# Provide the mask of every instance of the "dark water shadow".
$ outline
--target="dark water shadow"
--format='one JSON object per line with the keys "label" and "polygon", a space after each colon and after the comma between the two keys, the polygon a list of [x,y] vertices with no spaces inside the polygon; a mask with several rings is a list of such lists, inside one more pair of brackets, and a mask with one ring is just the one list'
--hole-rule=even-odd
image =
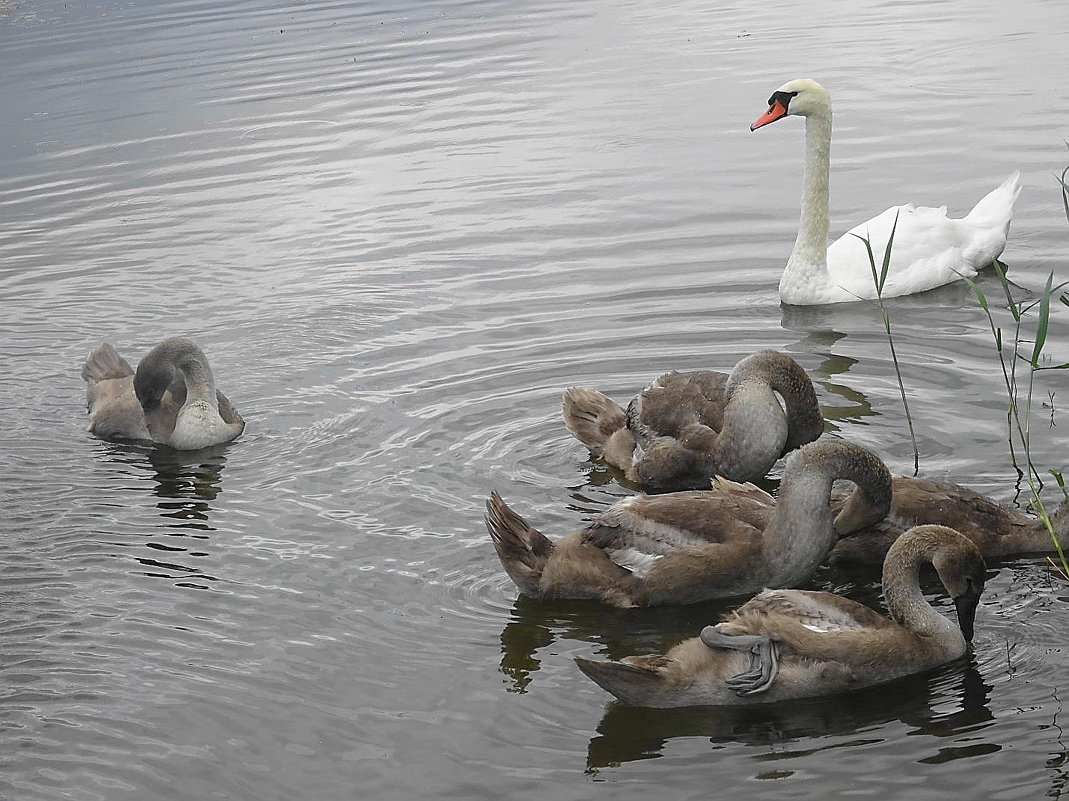
{"label": "dark water shadow", "polygon": [[794,355],[803,354],[820,358],[818,365],[808,371],[813,382],[824,391],[824,399],[837,398],[843,400],[842,404],[830,405],[827,400],[819,405],[825,420],[825,431],[840,431],[840,426],[834,421],[843,420],[856,421],[868,416],[877,415],[865,393],[837,380],[836,376],[846,376],[850,370],[859,360],[851,357],[833,353],[831,349],[835,344],[846,336],[833,329],[809,331],[795,346],[787,348],[788,353]]}
{"label": "dark water shadow", "polygon": [[[835,421],[842,420],[856,421],[876,414],[866,393],[838,380],[846,376],[859,359],[833,352],[833,348],[848,336],[843,330],[854,331],[871,328],[870,311],[867,304],[848,304],[838,315],[835,306],[802,307],[782,305],[781,325],[784,329],[801,335],[797,343],[784,349],[790,354],[818,358],[818,366],[809,370],[813,382],[824,391],[824,398],[840,398],[844,403],[840,405],[820,404],[826,422],[825,431],[841,430]],[[856,306],[865,306],[862,311]]]}
{"label": "dark water shadow", "polygon": [[607,658],[618,659],[630,654],[662,652],[684,639],[693,636],[705,625],[719,620],[725,612],[737,606],[737,602],[711,602],[682,607],[618,609],[594,600],[556,600],[534,599],[519,594],[514,604],[511,618],[501,633],[501,670],[511,681],[511,692],[526,692],[541,664],[537,653],[561,639],[586,642],[599,646],[599,653]]}
{"label": "dark water shadow", "polygon": [[[216,528],[213,524],[214,502],[223,491],[223,479],[228,443],[194,451],[181,451],[151,444],[107,443],[106,458],[122,465],[131,473],[150,475],[152,482],[152,492],[161,521],[156,528],[158,533],[137,538],[136,547],[149,549],[151,556],[135,556],[145,575],[174,581],[176,585],[205,590],[221,579],[203,570],[201,564],[210,554],[207,547]],[[135,546],[135,542],[123,541],[124,545]]]}
{"label": "dark water shadow", "polygon": [[1051,699],[1054,712],[1051,728],[1056,734],[1056,742],[1057,750],[1047,759],[1046,766],[1052,773],[1049,790],[1047,797],[1057,799],[1069,795],[1069,746],[1066,733],[1059,719],[1064,711],[1063,703],[1057,687],[1051,690]]}
{"label": "dark water shadow", "polygon": [[194,528],[211,530],[209,523],[212,508],[211,504],[222,492],[222,474],[225,467],[228,443],[191,451],[180,451],[168,447],[139,443],[121,443],[105,442],[104,454],[107,461],[122,465],[128,472],[139,474],[150,473],[154,481],[152,493],[160,499],[157,505],[170,527]]}
{"label": "dark water shadow", "polygon": [[146,546],[158,554],[152,558],[141,558],[141,563],[151,571],[147,575],[174,580],[180,586],[197,589],[206,589],[221,579],[203,570],[199,562],[210,555],[207,548],[211,535],[216,529],[212,523],[213,503],[222,492],[222,475],[226,462],[227,444],[194,451],[179,451],[168,448],[155,448],[149,454],[149,461],[155,472],[154,491],[166,539],[155,538],[146,542]]}
{"label": "dark water shadow", "polygon": [[[983,728],[995,718],[989,706],[992,686],[986,683],[970,657],[929,673],[854,693],[802,701],[741,707],[697,707],[661,709],[628,706],[611,700],[588,746],[586,769],[588,773],[634,761],[661,757],[673,738],[708,738],[712,752],[717,744],[729,742],[776,749],[755,757],[770,763],[767,777],[790,774],[791,759],[827,749],[881,742],[880,727],[896,719],[911,727],[911,733],[949,738]],[[947,762],[1000,750],[1002,746],[977,740],[969,746],[941,748],[922,762]],[[834,743],[823,742],[829,735],[840,739]]]}
{"label": "dark water shadow", "polygon": [[222,491],[222,475],[226,462],[225,445],[194,451],[178,451],[167,448],[153,448],[148,455],[148,460],[155,472],[154,494],[161,499],[157,504],[163,517],[180,522],[173,524],[179,527],[210,529],[211,502],[215,500]]}

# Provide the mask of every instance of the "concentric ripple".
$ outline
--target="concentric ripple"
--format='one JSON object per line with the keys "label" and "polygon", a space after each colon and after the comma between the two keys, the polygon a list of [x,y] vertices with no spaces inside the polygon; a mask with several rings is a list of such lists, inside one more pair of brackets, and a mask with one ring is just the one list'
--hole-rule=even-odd
{"label": "concentric ripple", "polygon": [[[769,710],[656,712],[619,707],[575,669],[572,658],[664,651],[731,607],[616,611],[591,603],[522,599],[498,562],[483,525],[484,501],[494,489],[550,538],[563,537],[633,490],[571,438],[560,421],[560,392],[576,384],[598,389],[623,403],[664,370],[721,369],[760,348],[784,349],[812,373],[831,432],[877,450],[896,472],[912,472],[913,449],[881,318],[871,305],[794,309],[779,306],[775,284],[796,232],[803,132],[795,119],[752,135],[746,130],[774,88],[803,71],[826,82],[836,98],[832,233],[899,201],[946,204],[958,215],[1015,168],[1026,181],[1005,257],[1022,292],[1033,292],[1064,263],[1064,210],[1050,174],[1064,167],[1063,38],[1058,5],[1036,0],[1001,8],[950,3],[772,4],[507,2],[307,3],[272,8],[249,2],[0,2],[0,376],[0,654],[0,797],[5,799],[586,798],[605,776],[621,796],[705,797],[711,788],[741,797],[856,792],[947,798],[983,785],[985,798],[1040,797],[1062,788],[1063,585],[1038,558],[993,564],[972,658],[887,690]],[[1018,504],[1005,444],[1005,390],[987,319],[963,286],[887,303],[925,477],[948,478]],[[80,363],[103,340],[135,362],[162,337],[193,336],[249,425],[234,444],[193,454],[96,441],[86,433]],[[1042,469],[1060,466],[1062,371],[1037,374],[1033,456]],[[819,585],[878,605],[877,577],[820,576]],[[1064,316],[1054,313],[1046,339],[1053,355],[1068,341]],[[980,284],[993,299],[1002,289],[987,275]],[[994,311],[1007,337],[1014,321]]]}

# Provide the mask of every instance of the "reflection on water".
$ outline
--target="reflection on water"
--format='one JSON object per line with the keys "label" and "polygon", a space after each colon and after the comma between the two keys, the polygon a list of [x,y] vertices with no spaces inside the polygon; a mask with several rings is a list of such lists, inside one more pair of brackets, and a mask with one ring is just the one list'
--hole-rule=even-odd
{"label": "reflection on water", "polygon": [[153,528],[153,533],[118,538],[115,543],[127,548],[147,548],[152,555],[135,555],[136,562],[145,568],[143,575],[175,581],[176,586],[194,589],[205,589],[221,579],[201,566],[209,556],[210,534],[218,529],[213,523],[214,503],[223,492],[223,474],[228,444],[194,451],[181,451],[162,446],[102,442],[100,452],[106,462],[127,475],[146,478],[145,490],[157,498],[156,507],[162,522]]}
{"label": "reflection on water", "polygon": [[[222,491],[222,473],[226,460],[226,444],[191,452],[178,451],[170,448],[153,448],[149,454],[149,463],[155,471],[153,493],[161,499],[156,505],[165,521],[167,541],[151,540],[145,542],[145,547],[167,554],[151,558],[139,557],[139,562],[150,569],[145,575],[176,580],[178,586],[196,589],[206,589],[220,578],[206,572],[194,563],[208,555],[205,550],[210,536],[204,532],[216,531],[211,521],[214,502]],[[180,554],[185,554],[185,563],[180,561]]]}
{"label": "reflection on water", "polygon": [[192,522],[183,523],[184,527],[211,529],[207,522],[210,518],[211,502],[222,492],[221,475],[226,462],[226,445],[221,445],[188,453],[167,448],[155,448],[149,454],[149,461],[155,472],[155,494],[161,498],[188,500],[184,503],[160,502],[159,508],[167,510],[163,516]]}
{"label": "reflection on water", "polygon": [[1051,728],[1057,733],[1054,752],[1047,761],[1046,767],[1052,771],[1050,791],[1047,796],[1054,798],[1060,798],[1069,792],[1069,747],[1066,734],[1059,719],[1063,713],[1064,709],[1058,688],[1052,688],[1051,695],[1055,711]]}
{"label": "reflection on water", "polygon": [[[803,354],[821,359],[817,365],[808,369],[809,375],[818,389],[823,389],[821,410],[826,422],[826,431],[839,431],[842,427],[833,422],[839,420],[856,422],[865,417],[875,414],[870,401],[863,391],[831,379],[835,376],[846,375],[853,366],[858,363],[858,359],[832,352],[832,347],[847,335],[831,329],[811,329],[800,341],[784,350],[798,358]],[[827,401],[829,395],[844,399],[848,405],[831,405]],[[811,359],[802,359],[807,365]]]}
{"label": "reflection on water", "polygon": [[618,659],[630,654],[663,652],[685,638],[693,636],[703,626],[716,621],[733,606],[729,603],[711,602],[682,607],[658,607],[621,610],[593,601],[533,599],[518,594],[509,620],[501,634],[501,671],[510,678],[512,691],[525,692],[532,682],[532,674],[539,670],[541,662],[536,654],[561,639],[582,641],[598,646],[598,653],[610,659]]}

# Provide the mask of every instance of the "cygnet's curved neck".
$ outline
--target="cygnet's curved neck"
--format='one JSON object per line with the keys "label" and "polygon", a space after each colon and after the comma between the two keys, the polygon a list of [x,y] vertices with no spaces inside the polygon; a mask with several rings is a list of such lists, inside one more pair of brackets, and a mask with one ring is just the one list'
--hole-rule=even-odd
{"label": "cygnet's curved neck", "polygon": [[177,362],[177,366],[184,377],[187,395],[187,403],[191,401],[203,401],[214,408],[218,407],[213,375],[205,357],[198,351],[185,354]]}
{"label": "cygnet's curved neck", "polygon": [[724,409],[721,429],[711,453],[712,471],[736,481],[754,481],[762,477],[782,453],[788,434],[787,420],[771,387],[766,381],[747,379],[730,385],[728,401]]}
{"label": "cygnet's curved neck", "polygon": [[[882,519],[889,509],[891,498],[891,476],[881,461],[868,451],[844,441],[829,440],[810,443],[788,457],[774,516],[764,534],[765,561],[770,571],[770,580],[780,582],[770,586],[791,586],[808,578],[822,562],[840,534]],[[855,482],[856,488],[837,518],[833,520],[829,500],[833,480],[841,478]]]}
{"label": "cygnet's curved neck", "polygon": [[812,382],[803,368],[793,359],[785,354],[775,351],[761,351],[746,358],[733,369],[728,385],[729,391],[738,376],[752,375],[765,382],[782,397],[786,407],[787,437],[783,447],[783,452],[792,450],[818,438],[824,429],[824,420],[821,414]]}
{"label": "cygnet's curved neck", "polygon": [[[214,408],[218,406],[212,373],[204,353],[191,341],[177,338],[167,340],[154,348],[140,361],[135,375],[134,388],[140,402],[146,410],[155,408],[168,390],[178,393],[184,402],[202,401]],[[180,389],[173,385],[180,376],[183,385]]]}
{"label": "cygnet's curved neck", "polygon": [[763,541],[765,560],[769,573],[766,583],[770,586],[792,586],[808,578],[819,566],[836,541],[829,502],[832,478],[821,470],[809,465],[809,469],[785,472],[781,485],[774,516],[764,533]]}
{"label": "cygnet's curved neck", "polygon": [[942,543],[931,538],[913,538],[906,540],[900,539],[885,558],[882,577],[882,583],[885,602],[890,617],[904,627],[914,632],[928,635],[961,636],[960,629],[946,617],[935,610],[925,598],[920,587],[920,569],[922,565],[931,563]]}
{"label": "cygnet's curved neck", "polygon": [[829,102],[825,107],[814,111],[806,116],[805,149],[805,160],[799,231],[788,265],[795,264],[826,269],[829,226],[829,184],[832,113]]}

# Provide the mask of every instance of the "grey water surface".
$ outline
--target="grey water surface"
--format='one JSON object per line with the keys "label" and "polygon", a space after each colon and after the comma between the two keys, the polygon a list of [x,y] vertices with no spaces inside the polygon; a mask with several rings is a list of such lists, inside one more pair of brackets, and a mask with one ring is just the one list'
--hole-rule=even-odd
{"label": "grey water surface", "polygon": [[[621,707],[578,672],[571,659],[661,651],[717,617],[725,606],[630,611],[521,599],[499,565],[482,523],[483,500],[494,489],[551,538],[563,535],[632,490],[595,462],[560,424],[560,391],[580,383],[624,400],[665,369],[725,369],[759,348],[785,349],[812,373],[832,432],[877,450],[895,472],[912,472],[912,450],[882,322],[872,305],[782,308],[775,288],[797,228],[804,126],[795,118],[749,133],[769,94],[791,77],[817,77],[834,95],[833,235],[899,201],[947,206],[957,216],[1018,168],[1025,184],[1004,258],[1022,293],[1039,290],[1050,271],[1069,279],[1069,229],[1054,176],[1068,163],[1069,8],[1063,0],[714,3],[412,0],[278,4],[193,0],[0,0],[0,799],[18,801],[121,799],[748,798],[1060,798],[1069,780],[1065,734],[1069,591],[1038,557],[992,564],[972,659],[877,691],[767,709],[654,711]],[[1006,446],[1006,395],[987,320],[967,288],[959,285],[888,303],[925,476],[959,481],[1005,501],[1019,502]],[[100,442],[86,434],[81,361],[103,339],[134,360],[173,334],[196,338],[249,427],[234,444],[192,454]],[[1036,464],[1065,468],[1068,388],[1064,371],[1037,376],[1032,436]],[[816,584],[878,604],[876,576],[821,576]],[[1046,349],[1069,362],[1068,308],[1057,307]],[[996,299],[1001,291],[990,273],[980,283]]]}

